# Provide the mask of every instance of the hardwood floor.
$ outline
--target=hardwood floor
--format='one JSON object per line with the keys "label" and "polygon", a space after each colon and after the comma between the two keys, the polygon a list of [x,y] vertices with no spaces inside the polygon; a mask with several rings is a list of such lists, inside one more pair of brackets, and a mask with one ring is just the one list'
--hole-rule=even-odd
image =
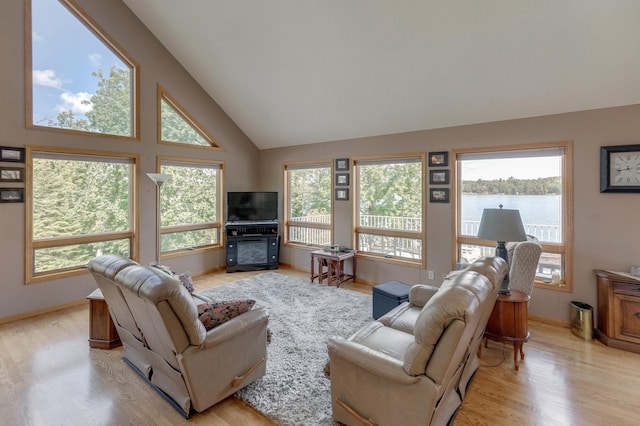
{"label": "hardwood floor", "polygon": [[[232,397],[202,413],[194,414],[188,422],[179,414],[121,360],[121,349],[106,350],[89,348],[87,340],[89,323],[87,304],[0,325],[0,425],[120,425],[125,424],[148,425],[273,425],[270,421]],[[569,329],[530,320],[531,340],[523,346],[526,354],[518,372],[513,369],[512,347],[492,342],[482,352],[481,364],[453,425],[625,425],[638,424],[637,414],[640,409],[640,354],[609,348],[596,341],[586,342],[572,335]],[[223,273],[195,277],[197,290],[219,285],[263,272]],[[308,280],[308,273],[281,268],[276,272],[296,275]],[[345,283],[344,287],[370,292],[370,287],[360,284]]]}

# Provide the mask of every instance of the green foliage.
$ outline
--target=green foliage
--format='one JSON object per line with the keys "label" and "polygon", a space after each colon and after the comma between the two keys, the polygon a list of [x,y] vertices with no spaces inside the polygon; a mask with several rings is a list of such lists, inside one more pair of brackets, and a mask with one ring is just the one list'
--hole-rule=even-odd
{"label": "green foliage", "polygon": [[[193,165],[162,165],[161,172],[171,175],[171,179],[162,186],[161,197],[161,213],[162,227],[193,224],[211,224],[219,221],[217,195],[219,169],[211,167],[200,167]],[[218,233],[215,228],[167,234],[162,236],[162,251],[167,251],[211,245],[218,243]]]}
{"label": "green foliage", "polygon": [[[126,231],[130,230],[130,207],[129,192],[131,165],[111,162],[37,158],[33,159],[33,199],[33,236],[35,240]],[[108,243],[78,244],[37,250],[35,255],[36,271],[44,271],[66,267],[69,261],[77,259],[90,259],[104,248]]]}
{"label": "green foliage", "polygon": [[172,106],[163,99],[161,101],[161,140],[169,142],[175,142],[205,146],[212,146],[209,142],[177,113]]}
{"label": "green foliage", "polygon": [[518,179],[511,177],[507,179],[485,180],[479,179],[476,181],[462,181],[462,192],[465,194],[480,194],[485,195],[496,194],[519,195],[561,195],[562,191],[562,179],[559,177],[549,177],[533,179]]}
{"label": "green foliage", "polygon": [[360,201],[359,207],[361,215],[372,215],[394,217],[422,217],[422,168],[421,163],[415,162],[408,163],[394,163],[363,165],[359,166],[360,183],[359,181]]}
{"label": "green foliage", "polygon": [[323,222],[322,216],[326,217],[331,214],[331,167],[322,167],[320,168],[296,169],[288,171],[290,179],[290,200],[291,218],[297,218],[304,217],[306,221],[315,222]]}
{"label": "green foliage", "polygon": [[101,69],[91,74],[98,79],[98,89],[88,102],[83,100],[83,104],[92,104],[92,109],[86,115],[87,119],[77,119],[74,111],[64,111],[57,115],[57,121],[49,120],[47,126],[121,136],[132,136],[132,130],[131,126],[132,120],[131,70],[112,65],[107,78]]}

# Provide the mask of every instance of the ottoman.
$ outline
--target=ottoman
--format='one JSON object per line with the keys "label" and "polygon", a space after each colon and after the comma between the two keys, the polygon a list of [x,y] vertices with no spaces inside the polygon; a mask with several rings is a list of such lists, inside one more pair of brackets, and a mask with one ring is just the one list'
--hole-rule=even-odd
{"label": "ottoman", "polygon": [[391,281],[380,284],[373,287],[373,318],[378,319],[395,307],[408,300],[409,291],[412,286],[398,281]]}

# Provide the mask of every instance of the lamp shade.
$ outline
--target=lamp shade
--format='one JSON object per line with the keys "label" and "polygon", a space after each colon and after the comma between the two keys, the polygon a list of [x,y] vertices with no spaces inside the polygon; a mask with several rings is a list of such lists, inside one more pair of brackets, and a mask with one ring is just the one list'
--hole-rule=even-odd
{"label": "lamp shade", "polygon": [[477,235],[479,238],[501,242],[525,241],[527,238],[521,218],[519,210],[509,209],[502,209],[501,205],[499,209],[488,208],[484,208]]}
{"label": "lamp shade", "polygon": [[147,173],[147,176],[155,183],[160,186],[165,182],[170,179],[171,175],[167,174],[157,173]]}

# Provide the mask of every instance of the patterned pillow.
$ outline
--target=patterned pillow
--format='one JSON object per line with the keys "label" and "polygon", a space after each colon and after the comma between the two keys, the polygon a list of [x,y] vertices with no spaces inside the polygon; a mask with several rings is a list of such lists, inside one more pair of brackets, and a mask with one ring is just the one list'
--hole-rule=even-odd
{"label": "patterned pillow", "polygon": [[182,284],[189,292],[189,293],[193,293],[195,289],[194,284],[189,271],[183,273],[178,276],[179,280]]}
{"label": "patterned pillow", "polygon": [[241,300],[227,301],[210,304],[206,303],[197,305],[199,319],[207,330],[211,329],[238,316],[243,313],[248,312],[255,304],[255,300],[247,299],[239,299]]}

